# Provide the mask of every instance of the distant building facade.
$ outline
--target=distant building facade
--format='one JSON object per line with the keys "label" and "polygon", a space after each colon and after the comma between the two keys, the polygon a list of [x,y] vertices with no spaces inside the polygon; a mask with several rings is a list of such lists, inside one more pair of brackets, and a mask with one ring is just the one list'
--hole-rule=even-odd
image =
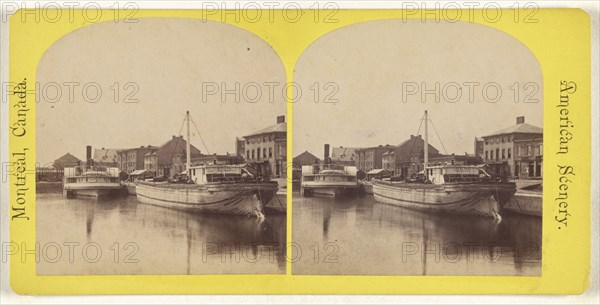
{"label": "distant building facade", "polygon": [[356,165],[357,169],[363,171],[367,173],[374,169],[383,169],[383,154],[393,150],[394,146],[390,145],[381,146],[358,149],[356,151],[357,156]]}
{"label": "distant building facade", "polygon": [[[332,147],[330,157],[331,163],[340,165],[351,166],[356,166],[358,160],[358,156],[357,151],[363,148],[351,147],[346,147],[340,146],[338,147]],[[323,160],[326,161],[328,160]]]}
{"label": "distant building facade", "polygon": [[[386,161],[384,169],[392,172],[395,176],[400,175],[405,178],[412,176],[423,170],[424,156],[424,141],[420,135],[417,136],[411,135],[411,137],[397,146],[391,151],[390,151],[385,155]],[[428,144],[428,155],[430,162],[436,157],[440,157],[441,156],[437,148],[434,147],[430,144]]]}
{"label": "distant building facade", "polygon": [[72,167],[82,165],[86,163],[69,153],[66,153],[66,154],[60,157],[53,162],[53,166],[55,169],[59,169],[61,170],[68,167]]}
{"label": "distant building facade", "polygon": [[94,149],[93,157],[93,161],[94,165],[108,166],[113,167],[119,167],[119,160],[118,155],[119,149],[108,149],[103,148],[99,149]]}
{"label": "distant building facade", "polygon": [[240,138],[236,137],[235,147],[236,153],[236,155],[245,158],[246,154],[245,144],[246,142],[245,138]]}
{"label": "distant building facade", "polygon": [[117,157],[119,164],[120,170],[128,174],[129,174],[137,170],[145,169],[145,158],[146,154],[156,151],[158,147],[147,145],[149,146],[142,146],[138,148],[125,149],[117,151]]}
{"label": "distant building facade", "polygon": [[489,165],[494,174],[510,178],[533,178],[542,176],[542,153],[543,129],[529,124],[525,123],[525,117],[521,116],[516,118],[516,125],[511,126],[495,132],[489,135],[483,136],[483,149],[480,153],[485,163]]}
{"label": "distant building facade", "polygon": [[293,168],[301,168],[302,166],[309,165],[313,165],[317,164],[317,165],[321,163],[321,161],[318,157],[307,151],[306,151],[293,158]]}
{"label": "distant building facade", "polygon": [[245,151],[245,158],[246,162],[259,166],[263,172],[268,171],[270,176],[277,178],[285,178],[287,171],[286,164],[287,128],[285,120],[285,116],[278,116],[276,124],[254,132],[244,137],[245,141],[244,147]]}
{"label": "distant building facade", "polygon": [[[153,152],[147,153],[144,156],[144,169],[154,172],[156,176],[161,176],[169,178],[173,178],[175,175],[185,171],[186,161],[186,151],[187,141],[181,136],[173,136],[173,138],[161,146]],[[201,155],[201,151],[192,145],[190,145],[190,151],[191,159]]]}

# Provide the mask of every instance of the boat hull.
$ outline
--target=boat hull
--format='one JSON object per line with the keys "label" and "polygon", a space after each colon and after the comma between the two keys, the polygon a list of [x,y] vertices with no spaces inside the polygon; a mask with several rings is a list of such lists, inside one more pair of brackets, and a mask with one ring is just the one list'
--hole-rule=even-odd
{"label": "boat hull", "polygon": [[360,182],[359,183],[361,192],[365,194],[373,195],[373,184],[369,181],[362,181]]}
{"label": "boat hull", "polygon": [[497,217],[502,207],[511,200],[516,190],[515,183],[473,184],[446,184],[442,185],[392,182],[373,180],[373,194],[376,201],[383,203],[410,209],[431,212],[492,217]]}
{"label": "boat hull", "polygon": [[541,192],[535,192],[518,190],[515,195],[513,199],[507,204],[504,207],[504,209],[510,212],[520,214],[538,217],[542,217],[543,209],[543,201]]}
{"label": "boat hull", "polygon": [[301,194],[305,196],[309,196],[315,194],[323,195],[327,196],[340,197],[349,195],[353,194],[357,191],[358,187],[357,182],[350,182],[348,183],[303,183],[301,186]]}
{"label": "boat hull", "polygon": [[266,204],[273,199],[277,190],[277,183],[241,183],[235,184],[219,183],[203,185],[187,184],[155,184],[147,182],[138,182],[136,185],[136,196],[140,202],[163,207],[194,212],[226,214],[237,215],[258,216],[262,215]]}
{"label": "boat hull", "polygon": [[63,192],[67,198],[71,198],[79,196],[90,197],[97,197],[95,198],[108,197],[118,195],[122,192],[122,188],[120,184],[112,183],[94,183],[93,185],[85,184],[74,183],[72,184],[68,184],[63,187]]}
{"label": "boat hull", "polygon": [[135,183],[131,182],[124,182],[124,185],[127,190],[127,193],[130,195],[136,195],[136,187]]}

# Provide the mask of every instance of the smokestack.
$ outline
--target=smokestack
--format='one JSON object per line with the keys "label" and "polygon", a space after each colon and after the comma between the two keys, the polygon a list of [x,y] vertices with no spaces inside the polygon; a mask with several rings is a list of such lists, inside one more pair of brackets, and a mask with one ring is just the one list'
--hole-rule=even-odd
{"label": "smokestack", "polygon": [[518,116],[520,117],[516,117],[516,122],[517,124],[521,124],[525,123],[525,117],[523,116]]}
{"label": "smokestack", "polygon": [[285,121],[285,116],[283,115],[281,116],[277,116],[277,124],[282,123],[286,122]]}
{"label": "smokestack", "polygon": [[324,144],[324,160],[325,164],[329,164],[329,155],[330,151],[329,153],[330,145],[328,144]]}
{"label": "smokestack", "polygon": [[90,163],[92,159],[92,147],[91,145],[87,145],[86,148],[86,163],[89,164],[90,164]]}

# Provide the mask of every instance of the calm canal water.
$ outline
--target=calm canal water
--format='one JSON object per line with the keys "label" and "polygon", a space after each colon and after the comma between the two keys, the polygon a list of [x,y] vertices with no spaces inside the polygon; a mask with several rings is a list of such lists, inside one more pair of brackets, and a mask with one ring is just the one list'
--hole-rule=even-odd
{"label": "calm canal water", "polygon": [[57,192],[37,193],[37,239],[40,244],[41,255],[37,268],[38,275],[113,274],[212,274],[285,273],[285,253],[286,223],[285,215],[267,215],[265,220],[261,222],[254,218],[220,215],[188,213],[139,203],[135,196],[99,200],[82,198],[67,199]]}
{"label": "calm canal water", "polygon": [[293,192],[293,239],[302,253],[296,252],[292,272],[296,274],[395,275],[518,275],[541,276],[542,219],[517,215],[505,215],[499,224],[492,219],[417,212],[375,202],[373,196],[369,195],[340,199],[324,197],[301,197],[298,192]]}

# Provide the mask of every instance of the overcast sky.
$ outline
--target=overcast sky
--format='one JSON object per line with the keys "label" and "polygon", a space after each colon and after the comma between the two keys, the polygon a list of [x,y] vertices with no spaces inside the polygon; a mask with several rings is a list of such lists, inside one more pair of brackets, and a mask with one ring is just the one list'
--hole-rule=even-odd
{"label": "overcast sky", "polygon": [[[448,153],[473,153],[473,137],[486,135],[514,124],[516,116],[525,116],[528,123],[542,128],[542,79],[541,68],[532,53],[521,43],[503,32],[481,25],[465,23],[424,23],[416,19],[408,22],[400,20],[373,21],[341,28],[321,37],[305,50],[296,65],[294,79],[304,89],[302,97],[294,105],[294,157],[306,150],[320,157],[323,155],[323,144],[328,143],[334,146],[360,147],[390,144],[397,145],[417,132],[423,112],[427,110]],[[434,90],[436,82],[440,87],[440,102],[436,104],[434,94],[427,95],[422,99],[421,92],[425,89]],[[429,140],[432,145],[444,152],[436,134],[430,124]],[[306,89],[316,83],[321,87],[319,101],[315,102],[314,90]],[[338,103],[323,103],[326,94],[336,91],[330,101],[337,99]],[[520,84],[519,103],[515,103],[515,91],[514,83]],[[530,100],[538,99],[537,103],[522,103],[530,92]],[[445,85],[447,100],[457,99],[455,103],[445,101],[443,95]],[[496,87],[501,87],[502,93],[496,101]],[[462,89],[462,96],[457,98],[457,83]],[[464,84],[468,82],[478,82],[479,86]],[[492,102],[487,102],[483,95],[484,91]],[[324,87],[329,82],[335,83],[334,87]],[[473,102],[469,102],[469,95],[473,96]],[[489,83],[486,92],[482,88]]]}
{"label": "overcast sky", "polygon": [[[85,27],[67,35],[53,45],[43,56],[38,66],[37,80],[46,96],[37,106],[37,161],[45,165],[68,152],[80,158],[85,159],[85,146],[89,144],[96,148],[126,148],[144,145],[161,145],[179,132],[186,110],[190,110],[210,153],[234,152],[235,138],[276,123],[276,116],[285,114],[285,103],[280,88],[270,101],[269,89],[262,84],[266,82],[285,83],[285,74],[281,61],[272,48],[261,39],[248,32],[226,24],[194,19],[172,18],[148,19],[142,18],[135,24],[104,22]],[[234,100],[234,95],[228,95],[222,104],[220,94],[224,82],[228,89],[235,89],[235,83],[239,83],[241,92],[248,85],[238,104]],[[102,89],[102,96],[94,103],[87,102],[83,95],[83,88],[87,83],[88,100],[94,100],[96,92],[94,82]],[[199,137],[192,135],[192,144],[206,152]],[[54,103],[49,103],[57,96],[53,83],[60,85],[62,96]],[[131,99],[137,99],[138,103],[122,103],[129,93]],[[73,103],[69,103],[69,86],[74,88]],[[207,95],[206,103],[202,103],[203,93],[216,91],[215,95]],[[263,94],[253,103],[258,87]],[[79,82],[77,86],[70,85],[69,82]],[[126,88],[128,82],[136,83]]]}

